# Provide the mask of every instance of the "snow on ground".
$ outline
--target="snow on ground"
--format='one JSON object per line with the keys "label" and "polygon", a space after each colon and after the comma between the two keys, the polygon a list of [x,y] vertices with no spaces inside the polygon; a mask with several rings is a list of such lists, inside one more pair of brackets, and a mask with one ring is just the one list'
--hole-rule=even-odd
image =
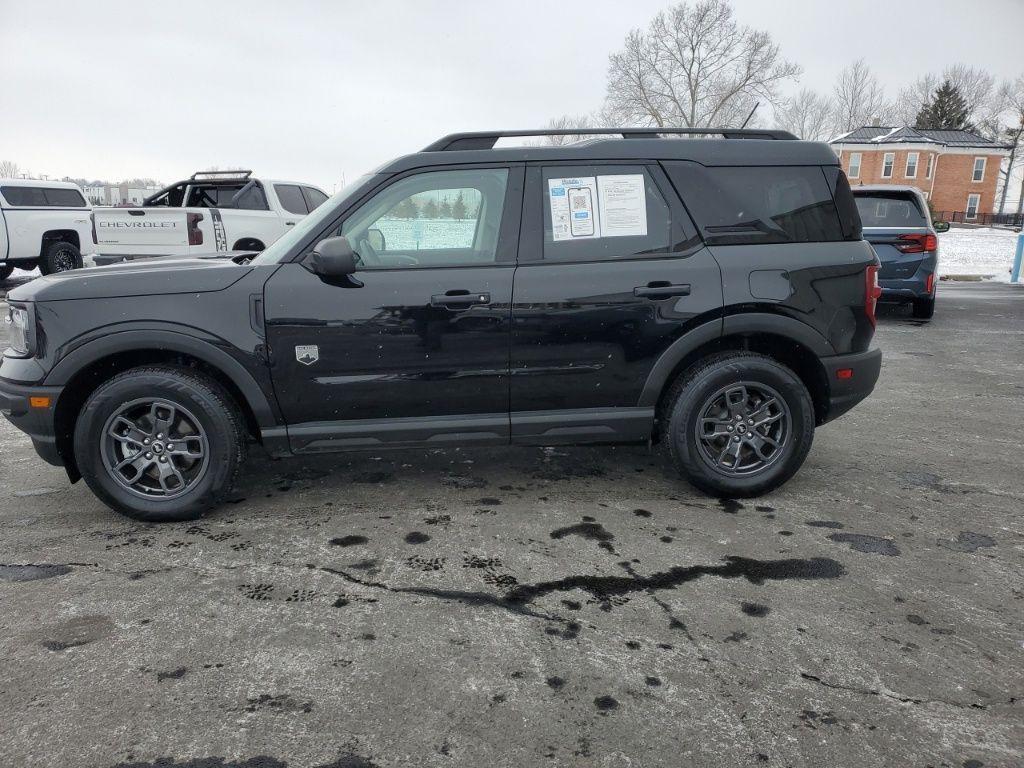
{"label": "snow on ground", "polygon": [[994,276],[997,281],[1008,282],[1014,258],[1018,234],[1005,229],[987,228],[970,229],[953,227],[948,232],[939,234],[939,276],[954,274]]}

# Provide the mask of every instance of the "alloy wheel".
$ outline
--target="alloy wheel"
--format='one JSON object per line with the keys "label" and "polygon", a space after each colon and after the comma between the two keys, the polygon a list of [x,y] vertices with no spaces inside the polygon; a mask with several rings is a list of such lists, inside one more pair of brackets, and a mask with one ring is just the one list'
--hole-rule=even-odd
{"label": "alloy wheel", "polygon": [[723,387],[708,398],[701,409],[695,428],[695,435],[702,459],[717,472],[734,477],[749,476],[763,471],[776,462],[783,454],[792,430],[790,408],[776,390],[761,383],[741,382]]}

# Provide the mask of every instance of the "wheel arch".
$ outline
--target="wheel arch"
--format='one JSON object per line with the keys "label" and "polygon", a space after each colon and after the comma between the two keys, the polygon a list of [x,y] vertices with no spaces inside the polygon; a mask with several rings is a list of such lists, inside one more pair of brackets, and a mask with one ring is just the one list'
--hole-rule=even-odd
{"label": "wheel arch", "polygon": [[265,250],[266,247],[262,240],[256,237],[242,237],[235,241],[232,250],[240,251],[255,250],[260,251]]}
{"label": "wheel arch", "polygon": [[40,257],[44,256],[48,246],[56,242],[69,242],[81,251],[81,241],[79,233],[73,229],[54,229],[45,231],[42,235],[40,249]]}

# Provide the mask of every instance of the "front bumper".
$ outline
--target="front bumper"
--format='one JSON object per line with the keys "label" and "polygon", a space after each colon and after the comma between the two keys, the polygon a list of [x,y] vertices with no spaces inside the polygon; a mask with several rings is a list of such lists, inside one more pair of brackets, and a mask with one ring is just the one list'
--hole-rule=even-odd
{"label": "front bumper", "polygon": [[[16,427],[29,436],[38,455],[47,462],[56,466],[63,466],[64,462],[56,448],[55,421],[55,406],[63,388],[50,386],[28,386],[0,378],[0,412]],[[32,407],[31,398],[49,397],[49,405],[45,407]]]}
{"label": "front bumper", "polygon": [[[876,347],[865,352],[822,358],[829,386],[829,398],[827,411],[822,421],[824,423],[843,415],[868,396],[873,390],[879,377],[883,352]],[[853,372],[848,376],[841,379],[839,372]]]}

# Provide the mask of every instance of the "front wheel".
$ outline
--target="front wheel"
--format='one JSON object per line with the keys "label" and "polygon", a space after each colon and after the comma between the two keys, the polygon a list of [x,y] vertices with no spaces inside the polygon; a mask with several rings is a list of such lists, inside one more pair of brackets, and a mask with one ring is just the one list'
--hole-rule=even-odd
{"label": "front wheel", "polygon": [[812,445],[815,423],[813,403],[806,387],[793,371],[765,355],[742,352],[729,352],[708,357],[680,376],[668,398],[666,442],[677,469],[694,486],[715,496],[748,497],[766,493],[784,484],[802,465]]}
{"label": "front wheel", "polygon": [[80,250],[72,243],[65,241],[58,241],[49,244],[39,261],[39,267],[42,274],[47,275],[81,268],[83,264]]}
{"label": "front wheel", "polygon": [[240,414],[230,395],[213,380],[187,369],[168,367],[146,367],[129,370],[104,383],[89,397],[77,420],[74,436],[74,451],[79,470],[93,492],[112,509],[137,519],[156,522],[195,519],[220,502],[229,490],[245,453]]}

